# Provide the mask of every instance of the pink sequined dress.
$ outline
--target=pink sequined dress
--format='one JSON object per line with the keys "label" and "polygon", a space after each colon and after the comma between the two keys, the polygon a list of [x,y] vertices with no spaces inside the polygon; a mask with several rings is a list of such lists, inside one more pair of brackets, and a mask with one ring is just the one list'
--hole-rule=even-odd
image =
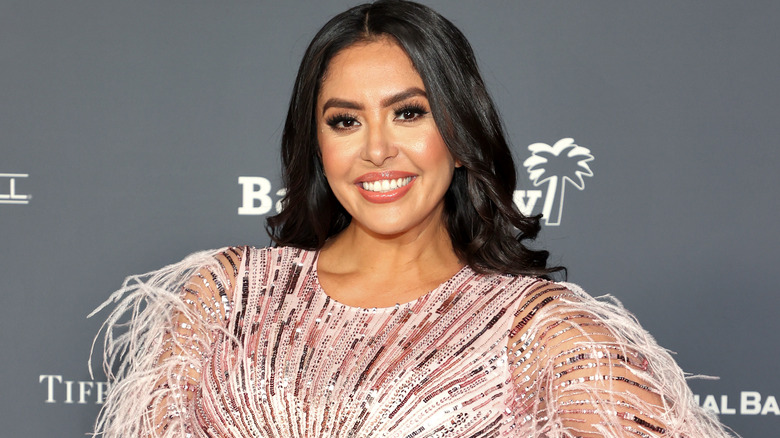
{"label": "pink sequined dress", "polygon": [[[468,267],[417,300],[387,308],[355,308],[329,298],[317,282],[317,252],[288,248],[230,248],[196,255],[147,276],[131,277],[108,302],[119,302],[106,323],[107,367],[117,369],[97,429],[108,437],[156,436],[171,437],[571,437],[579,436],[640,437],[677,436],[713,438],[731,436],[696,406],[679,367],[620,305],[592,298],[574,286],[521,276],[477,274]],[[130,313],[130,330],[113,330],[126,322],[126,314]]]}

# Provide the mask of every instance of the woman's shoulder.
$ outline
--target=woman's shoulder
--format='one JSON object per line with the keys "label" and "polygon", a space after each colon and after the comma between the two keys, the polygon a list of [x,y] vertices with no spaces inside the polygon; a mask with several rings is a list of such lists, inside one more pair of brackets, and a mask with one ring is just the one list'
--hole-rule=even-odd
{"label": "woman's shoulder", "polygon": [[545,305],[551,304],[569,310],[580,309],[584,310],[591,309],[595,303],[604,303],[609,306],[617,306],[625,311],[619,301],[611,295],[592,296],[580,286],[574,283],[554,281],[543,278],[518,275],[500,275],[508,281],[505,287],[511,290],[518,290],[522,292],[522,297],[527,299],[529,303],[536,302]]}
{"label": "woman's shoulder", "polygon": [[631,332],[631,337],[640,331],[645,333],[637,319],[615,296],[607,294],[597,295],[592,295],[577,284],[568,282],[554,282],[549,288],[556,291],[553,300],[559,313],[575,314],[582,318],[593,320],[606,324],[617,331],[622,333]]}
{"label": "woman's shoulder", "polygon": [[518,295],[515,313],[515,323],[512,337],[528,332],[551,333],[560,330],[564,327],[575,328],[586,336],[606,330],[619,338],[636,339],[645,339],[652,338],[641,326],[635,316],[628,310],[614,296],[604,295],[594,297],[577,284],[566,282],[557,282],[539,278],[527,278],[520,277],[510,283],[523,290]]}
{"label": "woman's shoulder", "polygon": [[658,345],[652,335],[644,329],[635,316],[616,298],[610,295],[593,296],[585,291],[578,284],[538,280],[523,298],[515,314],[515,322],[510,337],[516,339],[532,337],[545,346],[546,353],[554,357],[587,346],[608,346],[636,356],[639,363],[649,361],[664,370],[677,368],[674,361],[670,358],[667,351]]}
{"label": "woman's shoulder", "polygon": [[311,255],[316,251],[288,246],[273,246],[259,247],[248,245],[240,245],[238,246],[229,246],[218,249],[202,251],[194,253],[185,258],[185,261],[190,260],[216,259],[224,265],[237,266],[248,259],[252,260],[263,259],[261,260],[282,259],[296,259]]}
{"label": "woman's shoulder", "polygon": [[269,246],[265,247],[245,246],[235,246],[224,248],[214,252],[214,256],[220,260],[231,259],[244,262],[247,260],[258,260],[264,263],[275,261],[278,262],[287,262],[292,261],[297,262],[301,260],[310,260],[314,258],[317,251],[288,246]]}
{"label": "woman's shoulder", "polygon": [[213,271],[215,267],[222,274],[233,280],[242,274],[261,271],[266,272],[282,270],[286,267],[301,267],[313,264],[316,259],[316,251],[287,246],[278,246],[258,247],[248,246],[233,246],[204,252],[210,255],[209,262],[202,267]]}
{"label": "woman's shoulder", "polygon": [[272,271],[268,267],[294,266],[315,259],[313,251],[290,247],[256,247],[248,246],[231,246],[194,252],[180,260],[144,274],[128,276],[119,290],[115,291],[108,299],[90,314],[94,314],[113,304],[122,302],[118,307],[124,309],[139,299],[159,303],[164,306],[174,306],[180,301],[176,298],[194,299],[195,295],[207,300],[214,300],[228,303],[233,300],[235,291],[239,286],[243,287],[245,279],[239,278],[249,274],[267,275]]}
{"label": "woman's shoulder", "polygon": [[578,296],[583,295],[588,296],[580,287],[574,284],[562,282],[557,282],[539,277],[509,274],[493,274],[487,276],[488,281],[492,282],[495,286],[518,299],[531,303],[538,302],[549,303],[554,301],[559,302],[576,302]]}
{"label": "woman's shoulder", "polygon": [[518,313],[530,313],[536,320],[551,319],[557,321],[570,319],[575,320],[594,320],[619,327],[637,327],[638,323],[634,315],[622,305],[618,299],[611,295],[604,295],[594,296],[585,291],[582,287],[574,283],[566,282],[559,282],[538,278],[534,278],[527,286]]}

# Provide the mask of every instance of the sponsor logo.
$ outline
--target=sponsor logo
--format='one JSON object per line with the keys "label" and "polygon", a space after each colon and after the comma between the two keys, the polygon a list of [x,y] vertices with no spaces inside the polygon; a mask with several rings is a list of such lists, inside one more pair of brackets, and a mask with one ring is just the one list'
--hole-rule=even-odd
{"label": "sponsor logo", "polygon": [[86,404],[90,403],[103,404],[108,388],[108,382],[102,381],[89,381],[65,380],[62,375],[44,374],[39,375],[39,384],[43,385],[45,396],[45,403]]}
{"label": "sponsor logo", "polygon": [[730,400],[728,395],[706,395],[702,397],[699,395],[694,395],[696,403],[704,409],[720,415],[780,415],[780,411],[775,395],[762,396],[762,394],[756,391],[741,391],[737,401],[733,398]]}
{"label": "sponsor logo", "polygon": [[[573,138],[564,138],[551,145],[543,143],[535,143],[528,146],[531,155],[522,164],[527,170],[530,183],[539,189],[525,190],[515,190],[513,199],[519,210],[526,215],[543,213],[543,223],[548,226],[557,226],[561,224],[566,188],[570,186],[584,191],[584,177],[592,177],[593,173],[588,163],[595,160],[589,149],[575,144]],[[238,215],[265,215],[273,209],[278,213],[281,209],[281,200],[286,192],[285,188],[274,190],[269,179],[255,176],[239,176],[238,182],[242,189],[242,202],[238,210]]]}
{"label": "sponsor logo", "polygon": [[526,215],[531,215],[537,212],[537,200],[544,199],[541,209],[543,223],[548,226],[557,226],[561,224],[565,195],[565,190],[568,184],[579,190],[584,190],[584,182],[583,177],[592,177],[593,173],[588,163],[595,160],[589,149],[575,144],[573,138],[565,138],[558,141],[553,146],[543,143],[536,143],[529,145],[528,150],[533,154],[522,163],[527,170],[530,180],[534,187],[544,187],[545,190],[516,190],[514,194],[514,201],[520,211]]}
{"label": "sponsor logo", "polygon": [[0,204],[28,204],[32,196],[17,193],[17,180],[21,179],[28,178],[29,174],[11,173],[0,173]]}

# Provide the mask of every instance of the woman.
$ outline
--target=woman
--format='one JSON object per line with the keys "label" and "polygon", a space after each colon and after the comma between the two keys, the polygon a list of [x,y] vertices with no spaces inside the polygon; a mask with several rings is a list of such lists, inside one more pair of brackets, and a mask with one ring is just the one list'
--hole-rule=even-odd
{"label": "woman", "polygon": [[[197,255],[145,277],[131,277],[113,299],[125,296],[107,322],[108,369],[119,366],[97,428],[108,436],[286,437],[591,436],[728,436],[724,429],[696,406],[680,370],[667,353],[619,306],[594,300],[576,287],[543,279],[561,269],[546,267],[547,252],[528,249],[523,242],[539,232],[538,218],[523,217],[511,203],[516,175],[504,134],[465,37],[448,21],[428,8],[412,2],[381,1],[352,8],[329,21],[311,42],[298,72],[282,142],[283,166],[287,194],[282,212],[267,222],[277,248],[233,248]],[[113,339],[110,329],[132,308],[131,330]]]}

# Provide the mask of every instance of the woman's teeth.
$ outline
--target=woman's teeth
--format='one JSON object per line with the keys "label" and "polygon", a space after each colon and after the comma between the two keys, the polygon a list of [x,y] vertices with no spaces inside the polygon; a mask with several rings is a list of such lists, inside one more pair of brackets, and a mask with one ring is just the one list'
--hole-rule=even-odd
{"label": "woman's teeth", "polygon": [[376,192],[385,192],[397,189],[406,185],[410,183],[413,177],[409,177],[387,180],[381,180],[369,182],[362,182],[362,188],[367,191]]}

